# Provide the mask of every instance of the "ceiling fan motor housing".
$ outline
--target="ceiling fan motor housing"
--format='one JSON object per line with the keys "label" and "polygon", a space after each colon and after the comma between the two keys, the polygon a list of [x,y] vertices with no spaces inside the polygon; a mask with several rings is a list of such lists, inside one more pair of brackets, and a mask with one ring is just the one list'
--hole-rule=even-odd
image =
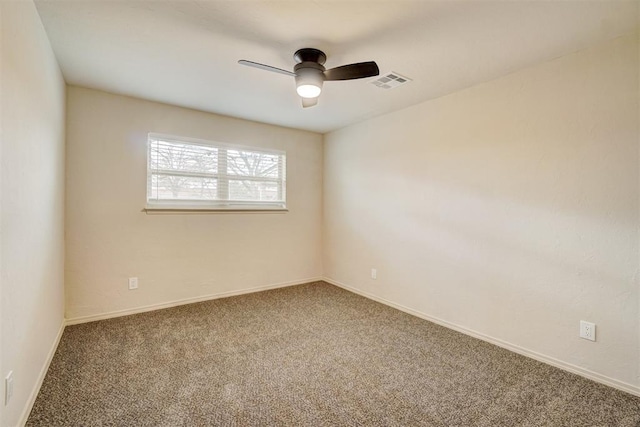
{"label": "ceiling fan motor housing", "polygon": [[308,84],[316,86],[321,88],[324,80],[324,74],[325,68],[323,65],[326,60],[326,55],[320,50],[312,48],[304,48],[296,51],[293,58],[298,62],[294,67],[294,72],[296,75],[296,83],[297,87]]}
{"label": "ceiling fan motor housing", "polygon": [[326,57],[325,53],[317,49],[311,48],[303,48],[298,50],[294,54],[294,60],[298,63],[309,62],[313,62],[322,65],[326,62],[327,57]]}

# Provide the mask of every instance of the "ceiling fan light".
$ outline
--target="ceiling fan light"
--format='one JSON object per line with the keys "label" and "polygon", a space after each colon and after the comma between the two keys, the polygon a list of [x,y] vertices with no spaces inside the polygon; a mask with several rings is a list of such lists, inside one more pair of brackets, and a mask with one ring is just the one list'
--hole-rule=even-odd
{"label": "ceiling fan light", "polygon": [[302,84],[297,86],[297,91],[298,95],[304,98],[314,98],[319,96],[321,92],[321,87],[311,84]]}
{"label": "ceiling fan light", "polygon": [[321,94],[323,78],[322,71],[313,67],[305,67],[303,68],[296,69],[296,88],[298,95],[304,98],[316,98]]}

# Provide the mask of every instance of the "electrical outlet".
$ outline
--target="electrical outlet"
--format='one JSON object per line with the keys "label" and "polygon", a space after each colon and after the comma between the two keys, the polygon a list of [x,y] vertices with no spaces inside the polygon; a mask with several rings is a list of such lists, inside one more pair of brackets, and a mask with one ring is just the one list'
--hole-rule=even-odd
{"label": "electrical outlet", "polygon": [[377,280],[377,270],[375,269],[371,269],[371,278],[375,280],[376,278]]}
{"label": "electrical outlet", "polygon": [[580,321],[580,337],[587,340],[596,341],[596,325],[593,323],[585,321]]}
{"label": "electrical outlet", "polygon": [[132,277],[128,279],[128,282],[129,290],[133,290],[138,289],[138,278],[136,277]]}
{"label": "electrical outlet", "polygon": [[5,406],[8,405],[13,395],[13,373],[11,370],[7,375],[5,379]]}

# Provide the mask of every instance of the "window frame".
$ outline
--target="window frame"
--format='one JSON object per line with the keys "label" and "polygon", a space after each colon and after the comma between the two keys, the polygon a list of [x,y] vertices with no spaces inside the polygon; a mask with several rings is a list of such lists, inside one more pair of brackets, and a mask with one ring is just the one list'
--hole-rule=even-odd
{"label": "window frame", "polygon": [[[288,212],[286,198],[287,194],[286,187],[287,180],[286,175],[286,151],[231,143],[225,143],[194,138],[150,132],[147,136],[146,145],[146,201],[144,211],[148,213],[197,212]],[[152,178],[154,171],[151,167],[151,152],[152,142],[158,140],[171,143],[200,146],[225,150],[239,150],[265,154],[278,155],[280,164],[278,169],[285,169],[279,172],[280,178],[262,178],[242,175],[232,176],[218,172],[214,174],[193,172],[184,172],[184,176],[213,177],[218,181],[227,179],[227,183],[232,178],[242,180],[252,180],[264,182],[271,181],[278,184],[278,191],[282,193],[282,201],[245,201],[223,200],[151,200],[152,188]],[[180,172],[171,175],[172,170],[167,170],[167,175],[181,176]]]}

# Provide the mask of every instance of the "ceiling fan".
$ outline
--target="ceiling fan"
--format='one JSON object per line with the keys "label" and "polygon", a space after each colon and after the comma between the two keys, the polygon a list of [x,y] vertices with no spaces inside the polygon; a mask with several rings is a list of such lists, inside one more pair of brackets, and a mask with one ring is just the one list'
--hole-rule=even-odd
{"label": "ceiling fan", "polygon": [[294,54],[294,59],[297,63],[294,67],[293,72],[263,64],[245,60],[238,61],[238,63],[244,65],[295,77],[297,92],[302,98],[302,103],[304,108],[310,107],[316,105],[322,89],[323,82],[327,81],[350,80],[370,77],[379,75],[379,69],[376,63],[373,61],[351,64],[333,68],[327,70],[323,65],[327,58],[324,52],[313,48],[304,48],[297,50]]}

